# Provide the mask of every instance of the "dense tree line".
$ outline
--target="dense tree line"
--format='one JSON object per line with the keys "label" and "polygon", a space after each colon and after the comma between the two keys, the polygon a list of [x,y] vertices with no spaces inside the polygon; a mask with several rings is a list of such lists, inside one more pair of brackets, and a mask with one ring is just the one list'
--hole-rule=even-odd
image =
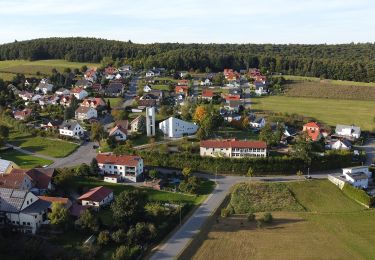
{"label": "dense tree line", "polygon": [[0,60],[21,59],[35,60],[46,59],[65,59],[70,61],[89,62],[100,62],[103,58],[122,59],[138,68],[163,67],[180,70],[220,71],[225,68],[244,69],[252,67],[257,67],[266,71],[297,75],[359,81],[375,81],[375,45],[371,43],[359,44],[321,45],[301,45],[297,44],[283,45],[261,44],[189,44],[171,43],[137,44],[126,42],[89,38],[48,38],[17,42],[0,45]]}

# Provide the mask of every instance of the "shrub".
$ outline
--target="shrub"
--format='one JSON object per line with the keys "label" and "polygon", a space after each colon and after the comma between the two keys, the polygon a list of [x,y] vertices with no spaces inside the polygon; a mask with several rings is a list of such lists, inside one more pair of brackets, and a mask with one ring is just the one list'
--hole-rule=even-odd
{"label": "shrub", "polygon": [[263,222],[268,224],[273,222],[273,217],[271,213],[267,212],[265,214],[264,212],[263,218]]}
{"label": "shrub", "polygon": [[112,233],[111,237],[114,242],[120,244],[120,243],[124,243],[126,240],[127,236],[126,232],[122,229],[120,229]]}
{"label": "shrub", "polygon": [[105,230],[103,231],[101,231],[98,236],[97,241],[100,246],[104,246],[108,244],[109,243],[110,237],[109,231]]}
{"label": "shrub", "polygon": [[255,220],[255,214],[251,212],[246,215],[248,221],[250,222]]}
{"label": "shrub", "polygon": [[263,228],[264,224],[263,225],[263,220],[261,219],[259,220],[257,220],[257,228]]}
{"label": "shrub", "polygon": [[227,208],[223,208],[222,210],[221,208],[221,217],[225,218],[230,216],[230,212]]}
{"label": "shrub", "polygon": [[357,188],[349,184],[345,184],[342,190],[344,194],[345,194],[349,197],[367,206],[371,206],[373,205],[375,201],[375,197],[373,197],[369,195],[363,190]]}

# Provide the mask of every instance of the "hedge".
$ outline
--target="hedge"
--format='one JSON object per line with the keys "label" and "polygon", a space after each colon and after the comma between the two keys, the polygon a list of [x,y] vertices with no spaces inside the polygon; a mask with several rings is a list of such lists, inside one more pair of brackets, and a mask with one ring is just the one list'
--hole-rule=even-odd
{"label": "hedge", "polygon": [[371,196],[368,194],[363,190],[357,188],[349,184],[345,184],[342,190],[344,194],[345,194],[349,197],[369,207],[370,207],[374,204],[375,200],[375,197]]}
{"label": "hedge", "polygon": [[[304,170],[307,168],[304,162],[300,159],[289,156],[271,156],[264,158],[224,158],[202,157],[198,154],[187,153],[169,154],[164,154],[159,152],[142,150],[144,151],[137,151],[137,154],[144,158],[145,164],[152,166],[179,168],[188,167],[195,171],[205,171],[213,173],[228,174],[241,175],[245,175],[250,167],[253,169],[256,174],[263,174],[267,173],[278,174],[294,174],[299,170]],[[352,156],[350,152],[336,152],[334,153],[329,153],[324,156],[320,156],[314,157],[310,166],[311,170],[318,171],[334,169],[345,167],[352,166]]]}

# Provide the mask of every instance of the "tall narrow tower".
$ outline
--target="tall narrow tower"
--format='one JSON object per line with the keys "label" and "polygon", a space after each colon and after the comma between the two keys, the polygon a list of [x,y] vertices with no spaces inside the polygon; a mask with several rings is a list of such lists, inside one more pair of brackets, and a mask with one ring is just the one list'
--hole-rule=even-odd
{"label": "tall narrow tower", "polygon": [[155,107],[147,107],[146,110],[146,130],[147,136],[155,136]]}

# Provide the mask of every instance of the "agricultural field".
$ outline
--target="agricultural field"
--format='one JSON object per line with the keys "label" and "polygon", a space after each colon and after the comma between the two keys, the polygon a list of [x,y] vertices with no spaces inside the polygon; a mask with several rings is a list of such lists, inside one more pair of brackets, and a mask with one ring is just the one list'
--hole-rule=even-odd
{"label": "agricultural field", "polygon": [[289,81],[284,85],[285,89],[285,95],[293,97],[309,97],[318,98],[333,99],[356,100],[375,100],[375,87],[369,84],[365,85],[354,85],[344,84],[342,85],[334,84],[329,81],[300,81],[292,80],[294,81]]}
{"label": "agricultural field", "polygon": [[373,130],[375,127],[375,123],[373,119],[375,115],[374,101],[343,100],[335,99],[310,98],[278,96],[267,96],[269,97],[252,98],[252,109],[256,111],[267,111],[293,114],[293,113],[310,117],[329,125],[334,126],[337,124],[348,124],[346,125],[354,124],[359,126],[364,130]]}
{"label": "agricultural field", "polygon": [[52,161],[48,160],[38,157],[30,155],[25,154],[15,150],[10,150],[12,151],[7,150],[9,151],[0,152],[0,158],[12,161],[17,164],[20,168],[25,169],[30,169],[36,167],[41,167],[45,165],[49,165],[53,163]]}
{"label": "agricultural field", "polygon": [[0,61],[0,77],[4,76],[6,80],[7,79],[11,79],[16,73],[21,73],[27,76],[35,76],[38,72],[48,75],[52,73],[52,69],[55,68],[61,72],[66,68],[72,68],[70,69],[78,68],[78,69],[85,65],[89,67],[98,67],[100,64],[90,63],[71,62],[63,60],[41,60],[37,61],[17,60],[8,60],[6,61]]}
{"label": "agricultural field", "polygon": [[[298,202],[305,209],[301,211],[291,211],[287,209],[280,211],[273,212],[274,222],[259,228],[255,221],[247,221],[244,215],[237,215],[227,218],[221,218],[204,229],[197,238],[197,243],[193,243],[196,247],[189,246],[188,250],[192,259],[247,259],[251,258],[260,259],[372,259],[375,255],[375,249],[372,245],[375,241],[375,230],[374,223],[375,211],[371,209],[366,209],[347,197],[335,186],[327,181],[308,181],[296,182],[285,184]],[[263,213],[256,213],[257,218],[261,217]]]}
{"label": "agricultural field", "polygon": [[287,75],[280,76],[287,80],[298,81],[305,81],[316,82],[327,83],[335,85],[348,86],[368,86],[375,87],[375,83],[373,82],[367,83],[369,82],[360,82],[352,81],[340,80],[322,79],[314,77],[299,76]]}
{"label": "agricultural field", "polygon": [[22,148],[29,151],[57,158],[62,158],[67,156],[75,151],[79,146],[73,143],[65,141],[53,139],[54,140],[43,137],[37,136],[33,136],[30,134],[21,133],[13,130],[10,134],[8,142],[14,145]]}

